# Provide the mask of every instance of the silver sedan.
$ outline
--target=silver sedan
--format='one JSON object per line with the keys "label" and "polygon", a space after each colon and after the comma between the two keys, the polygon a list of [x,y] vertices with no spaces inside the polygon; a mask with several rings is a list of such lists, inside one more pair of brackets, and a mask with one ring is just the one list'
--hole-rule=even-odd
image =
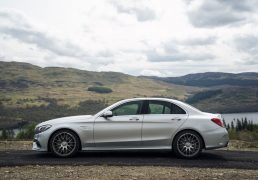
{"label": "silver sedan", "polygon": [[94,115],[90,115],[74,116],[55,119],[40,123],[36,126],[32,150],[43,151],[48,151],[59,157],[69,157],[75,155],[78,151],[107,150],[149,150],[153,149],[172,150],[177,156],[185,158],[193,158],[198,156],[203,149],[212,149],[226,147],[229,140],[227,131],[224,127],[220,114],[205,113],[183,102],[171,99],[163,98],[135,98],[120,101],[108,107]]}

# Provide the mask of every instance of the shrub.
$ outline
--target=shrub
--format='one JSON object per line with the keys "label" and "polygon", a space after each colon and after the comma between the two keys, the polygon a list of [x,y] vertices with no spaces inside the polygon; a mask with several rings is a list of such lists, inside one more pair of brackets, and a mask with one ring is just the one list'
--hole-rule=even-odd
{"label": "shrub", "polygon": [[92,86],[94,87],[90,87],[89,86],[88,91],[93,91],[97,93],[111,93],[112,91],[113,90],[107,87],[99,86]]}
{"label": "shrub", "polygon": [[34,134],[35,124],[33,124],[35,123],[31,124],[26,127],[25,128],[25,129],[18,133],[16,137],[18,139],[33,139]]}

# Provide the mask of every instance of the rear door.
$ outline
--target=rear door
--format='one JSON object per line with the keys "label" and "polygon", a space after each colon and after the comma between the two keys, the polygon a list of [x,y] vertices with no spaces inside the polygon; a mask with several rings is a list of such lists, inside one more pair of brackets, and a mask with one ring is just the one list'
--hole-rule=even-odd
{"label": "rear door", "polygon": [[170,102],[157,100],[150,100],[145,102],[145,107],[146,107],[143,121],[142,136],[142,143],[144,147],[148,147],[167,148],[171,148],[171,138],[173,134],[187,118],[188,116],[184,110],[175,104],[174,104]]}

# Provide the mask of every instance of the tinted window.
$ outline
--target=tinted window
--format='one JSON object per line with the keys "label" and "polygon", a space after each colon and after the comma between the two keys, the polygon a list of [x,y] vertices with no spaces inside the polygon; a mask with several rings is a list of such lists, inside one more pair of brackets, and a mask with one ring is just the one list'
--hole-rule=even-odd
{"label": "tinted window", "polygon": [[149,101],[148,112],[148,114],[170,114],[171,112],[171,104],[169,102],[159,101]]}
{"label": "tinted window", "polygon": [[172,111],[171,114],[186,114],[186,113],[183,109],[178,106],[174,104],[171,104],[172,108],[171,107]]}
{"label": "tinted window", "polygon": [[135,101],[133,102],[129,102],[121,105],[117,107],[112,110],[114,116],[131,115],[135,115],[140,113],[142,104],[142,101]]}

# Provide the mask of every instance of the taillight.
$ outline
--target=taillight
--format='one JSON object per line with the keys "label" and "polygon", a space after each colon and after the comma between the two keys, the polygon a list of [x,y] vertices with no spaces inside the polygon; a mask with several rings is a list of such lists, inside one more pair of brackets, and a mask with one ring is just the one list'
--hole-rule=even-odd
{"label": "taillight", "polygon": [[212,118],[211,120],[216,124],[222,127],[224,127],[224,124],[221,119],[217,118]]}

